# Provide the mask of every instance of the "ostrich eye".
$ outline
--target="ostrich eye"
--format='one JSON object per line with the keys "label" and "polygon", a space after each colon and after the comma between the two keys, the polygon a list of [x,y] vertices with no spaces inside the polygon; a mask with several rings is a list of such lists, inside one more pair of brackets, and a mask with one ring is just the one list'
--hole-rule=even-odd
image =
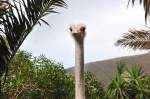
{"label": "ostrich eye", "polygon": [[85,31],[85,27],[81,27],[80,29],[81,31]]}
{"label": "ostrich eye", "polygon": [[72,28],[70,26],[69,30],[72,32]]}

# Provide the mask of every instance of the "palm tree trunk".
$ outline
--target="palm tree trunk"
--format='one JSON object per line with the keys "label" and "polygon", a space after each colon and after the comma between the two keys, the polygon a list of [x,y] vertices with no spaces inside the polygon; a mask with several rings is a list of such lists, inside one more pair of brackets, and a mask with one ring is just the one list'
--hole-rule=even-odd
{"label": "palm tree trunk", "polygon": [[2,98],[2,73],[0,73],[0,99]]}

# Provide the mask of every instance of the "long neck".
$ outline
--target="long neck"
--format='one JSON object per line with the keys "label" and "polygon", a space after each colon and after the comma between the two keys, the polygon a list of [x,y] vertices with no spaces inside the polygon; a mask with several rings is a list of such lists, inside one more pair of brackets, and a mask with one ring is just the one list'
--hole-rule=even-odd
{"label": "long neck", "polygon": [[76,94],[75,95],[75,99],[85,99],[85,92],[84,77],[84,41],[82,37],[81,39],[75,40],[75,76],[76,80],[75,78],[76,82],[75,88]]}

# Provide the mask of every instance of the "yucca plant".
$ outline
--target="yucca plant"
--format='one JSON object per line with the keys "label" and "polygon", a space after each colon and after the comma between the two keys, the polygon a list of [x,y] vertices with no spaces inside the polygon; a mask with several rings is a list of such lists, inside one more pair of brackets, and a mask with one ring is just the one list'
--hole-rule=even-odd
{"label": "yucca plant", "polygon": [[130,68],[127,68],[126,65],[121,63],[117,67],[117,72],[116,76],[114,76],[112,80],[111,81],[111,82],[108,87],[108,90],[106,95],[106,99],[149,99],[150,95],[150,91],[149,86],[150,85],[149,80],[149,76],[147,76],[139,65],[135,65]]}
{"label": "yucca plant", "polygon": [[13,57],[18,49],[21,45],[25,39],[32,30],[33,28],[36,24],[40,24],[40,26],[42,21],[48,25],[48,23],[42,18],[45,16],[51,13],[57,13],[55,10],[56,7],[65,7],[67,6],[65,2],[62,0],[11,0],[7,1],[0,1],[0,74],[2,75],[7,68],[10,61]]}
{"label": "yucca plant", "polygon": [[150,95],[150,89],[146,86],[148,86],[148,84],[147,80],[148,76],[144,74],[144,72],[141,67],[140,67],[136,65],[135,66],[129,69],[127,69],[126,75],[126,79],[129,79],[127,80],[126,81],[126,82],[128,86],[127,85],[128,89],[128,93],[130,94],[130,98],[133,99],[149,99]]}
{"label": "yucca plant", "polygon": [[119,63],[117,66],[117,73],[113,78],[110,83],[108,87],[108,90],[106,95],[106,99],[129,99],[129,94],[127,93],[127,89],[126,82],[124,78],[122,76],[125,71],[126,67],[125,68],[126,65],[122,63]]}

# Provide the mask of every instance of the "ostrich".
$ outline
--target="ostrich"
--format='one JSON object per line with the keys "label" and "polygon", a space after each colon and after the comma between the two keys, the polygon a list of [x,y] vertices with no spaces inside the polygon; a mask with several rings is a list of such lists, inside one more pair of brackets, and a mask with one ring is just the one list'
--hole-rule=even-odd
{"label": "ostrich", "polygon": [[75,99],[85,99],[85,92],[84,77],[84,45],[85,29],[85,25],[81,24],[76,24],[78,25],[73,25],[70,27],[70,31],[73,38],[75,42]]}

